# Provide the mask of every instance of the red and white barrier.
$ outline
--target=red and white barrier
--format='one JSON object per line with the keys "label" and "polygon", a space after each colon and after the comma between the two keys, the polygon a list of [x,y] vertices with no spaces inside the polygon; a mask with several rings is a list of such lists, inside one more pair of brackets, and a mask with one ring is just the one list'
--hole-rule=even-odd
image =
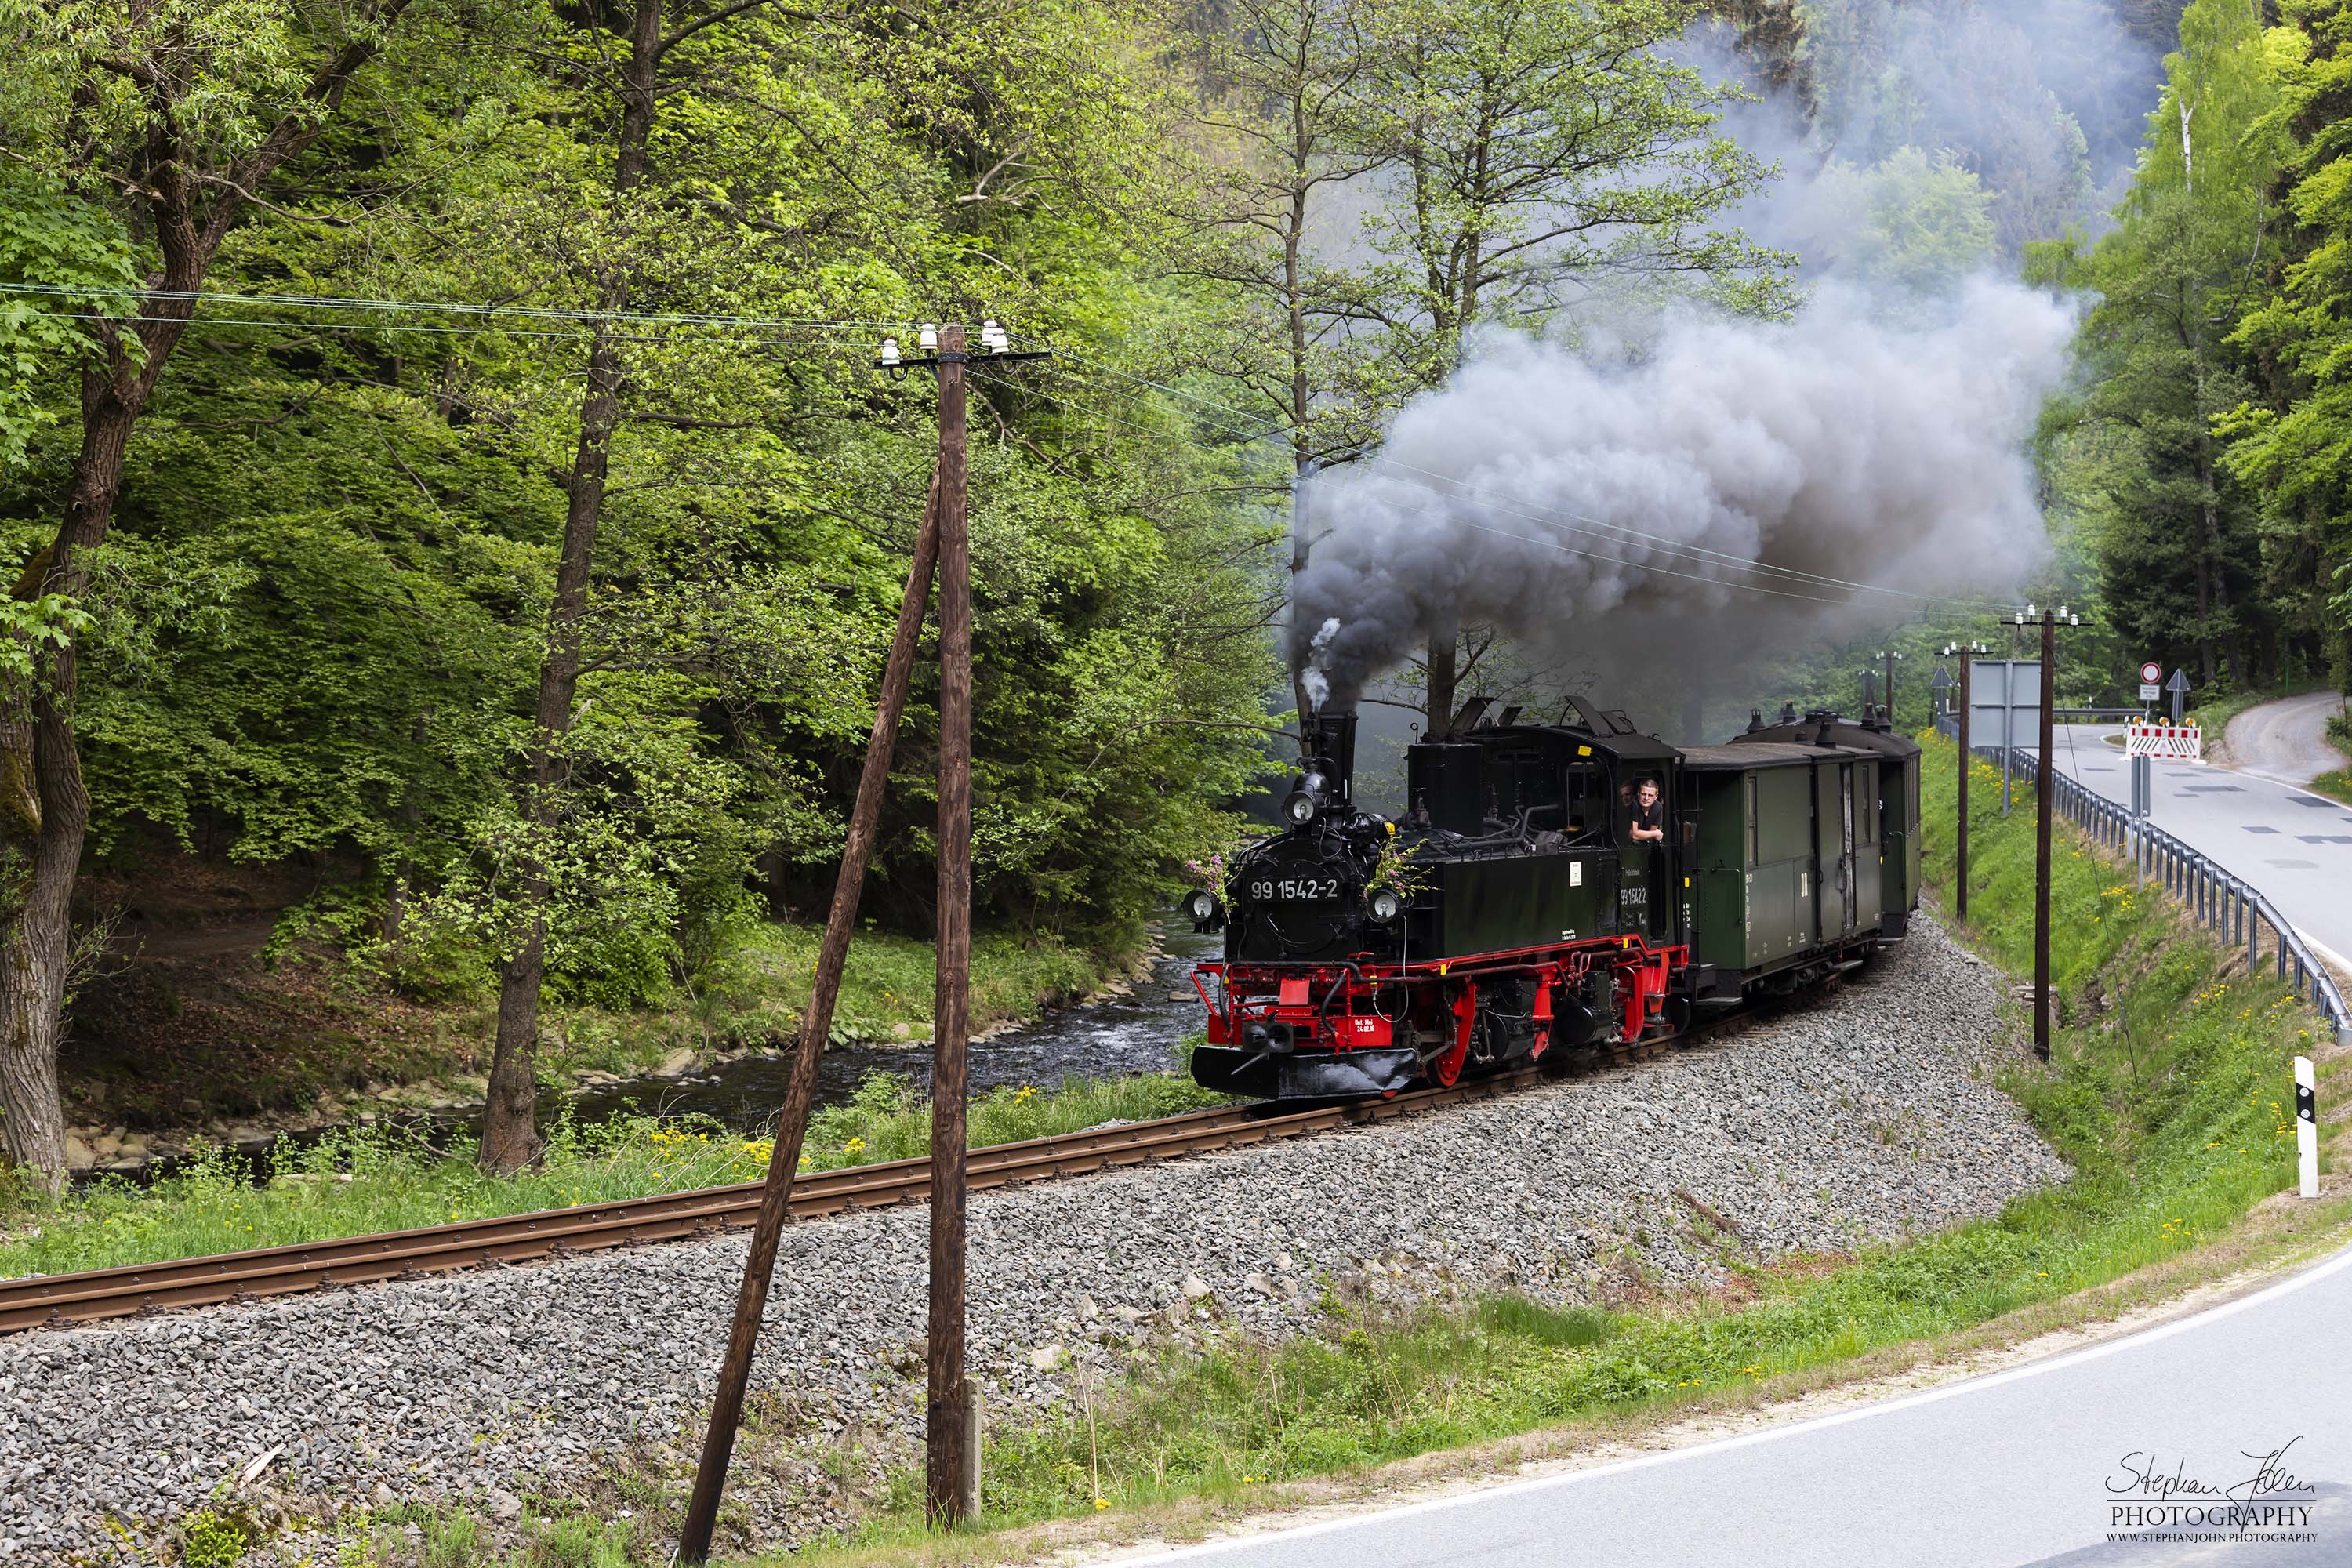
{"label": "red and white barrier", "polygon": [[2126,755],[2203,763],[2201,730],[2194,721],[2177,724],[2132,721],[2126,725]]}

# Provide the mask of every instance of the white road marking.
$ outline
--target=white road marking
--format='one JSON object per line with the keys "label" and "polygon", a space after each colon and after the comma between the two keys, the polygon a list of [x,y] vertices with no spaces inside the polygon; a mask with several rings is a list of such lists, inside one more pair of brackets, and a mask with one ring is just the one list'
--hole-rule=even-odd
{"label": "white road marking", "polygon": [[1780,1440],[1983,1391],[2145,1346],[2217,1322],[2318,1282],[2352,1267],[2352,1247],[2347,1247],[2320,1264],[2247,1296],[2136,1333],[2003,1371],[1808,1420],[1556,1475],[1528,1479],[1443,1498],[1405,1504],[1276,1531],[1266,1531],[1176,1550],[1157,1557],[1126,1560],[1131,1563],[1170,1563],[1202,1560],[1231,1552],[1263,1549],[1270,1543],[1300,1540],[1368,1524],[1479,1504],[1491,1500],[1587,1482],[1623,1473]]}

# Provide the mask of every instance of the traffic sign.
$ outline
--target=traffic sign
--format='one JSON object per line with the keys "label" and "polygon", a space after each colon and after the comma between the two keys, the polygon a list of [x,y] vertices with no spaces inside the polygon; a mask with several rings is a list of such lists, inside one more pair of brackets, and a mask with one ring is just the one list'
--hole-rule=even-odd
{"label": "traffic sign", "polygon": [[2162,687],[2153,680],[2142,682],[2139,688],[2139,700],[2145,702],[2152,702],[2161,700]]}
{"label": "traffic sign", "polygon": [[2162,670],[2159,663],[2150,661],[2143,664],[2140,668],[2140,679],[2143,683],[2157,684],[2162,680]]}

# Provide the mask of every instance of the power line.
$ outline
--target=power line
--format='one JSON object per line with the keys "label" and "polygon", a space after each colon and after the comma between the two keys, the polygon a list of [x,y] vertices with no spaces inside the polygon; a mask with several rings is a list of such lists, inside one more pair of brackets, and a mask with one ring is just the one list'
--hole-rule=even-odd
{"label": "power line", "polygon": [[[217,306],[402,314],[458,315],[493,323],[512,321],[593,323],[594,331],[548,328],[209,318],[200,323],[215,329],[257,328],[457,335],[488,331],[507,336],[572,342],[604,339],[689,347],[756,347],[806,332],[905,331],[911,321],[753,317],[704,312],[599,311],[586,309],[336,296],[99,288],[94,286],[5,283],[0,295],[96,301],[132,299]],[[1593,537],[1596,528],[1623,542],[1640,542],[1676,557],[1801,584],[1902,598],[1921,605],[1963,606],[1969,603],[1777,565],[1587,516],[1533,499],[1498,493],[1378,452],[1366,452],[1360,461],[1399,474],[1435,494],[1439,484],[1538,526]],[[1536,539],[1455,519],[1472,529],[1633,569],[1817,603],[1851,602],[1689,572]],[[1095,356],[1062,348],[1060,356],[1211,411],[1247,421],[1247,413],[1160,381],[1120,369]],[[1032,389],[1003,384],[1148,435],[1166,434]],[[730,335],[612,332],[614,325],[725,328]],[[1282,425],[1248,429],[1205,421],[1228,435],[1252,443],[1288,434]],[[93,321],[117,320],[94,311],[77,314]]]}
{"label": "power line", "polygon": [[[1370,465],[1452,485],[1470,498],[1492,501],[1497,499],[1548,512],[1556,520],[1528,516],[1526,520],[1582,534],[1598,528],[1629,541],[1638,540],[1679,555],[1808,584],[1904,598],[1923,605],[1964,605],[1970,601],[1911,592],[1762,562],[1586,515],[1543,501],[1482,489],[1468,481],[1417,467],[1381,452],[1366,452],[1359,459]],[[1085,361],[1098,370],[1240,419],[1251,417],[1244,411],[1122,370],[1090,356],[1069,350],[1060,350],[1064,358]],[[1255,440],[1286,431],[1286,426],[1253,432],[1232,429],[1233,434]]]}
{"label": "power line", "polygon": [[[1851,597],[1804,594],[1756,583],[1692,572],[1580,548],[1556,541],[1478,523],[1433,507],[1405,505],[1405,510],[1430,516],[1444,516],[1465,528],[1523,543],[1589,559],[1624,569],[1650,573],[1727,589],[1739,590],[1802,602],[1836,605],[1851,605]],[[1141,433],[1211,452],[1218,449],[1170,432],[1154,430],[1034,389],[984,376],[981,377]],[[1546,520],[1504,507],[1497,510],[1541,526],[1551,526]],[[1437,494],[1425,479],[1408,479]]]}
{"label": "power line", "polygon": [[[1700,566],[1716,565],[1786,582],[1793,586],[1781,588],[1605,554],[1475,524],[1455,516],[1465,527],[1630,568],[1813,603],[1850,604],[1854,594],[1874,594],[1901,598],[1923,607],[1966,608],[1970,600],[1919,594],[1765,563],[1572,512],[1531,499],[1480,489],[1465,481],[1376,453],[1367,453],[1362,460],[1442,496],[1438,485],[1448,485],[1503,513],[1558,531],[1601,539],[1608,542],[1641,542],[1667,555]],[[1097,368],[1212,408],[1224,407],[1146,378],[1119,371],[1087,356],[1065,353],[1065,358],[1086,359]],[[1282,432],[1281,427],[1247,434],[1210,421],[1212,426],[1254,440]],[[1836,596],[1794,591],[1811,587],[1846,591]],[[1412,509],[1435,516],[1431,509]]]}
{"label": "power line", "polygon": [[615,311],[582,308],[495,305],[460,301],[359,298],[317,295],[175,290],[51,284],[0,283],[0,295],[101,300],[134,300],[220,305],[395,313],[452,314],[489,319],[521,319],[674,325],[714,325],[750,330],[791,329],[856,331],[906,331],[917,325],[911,321],[808,318],[772,318],[717,313]]}
{"label": "power line", "polygon": [[[795,338],[786,330],[753,335],[713,335],[605,332],[492,325],[475,326],[362,321],[320,321],[272,319],[191,318],[186,325],[213,331],[266,328],[354,334],[414,334],[475,337],[494,336],[559,342],[593,342],[654,343],[677,347],[754,347],[790,342],[814,342]],[[126,319],[79,311],[67,318],[95,322],[120,321]]]}

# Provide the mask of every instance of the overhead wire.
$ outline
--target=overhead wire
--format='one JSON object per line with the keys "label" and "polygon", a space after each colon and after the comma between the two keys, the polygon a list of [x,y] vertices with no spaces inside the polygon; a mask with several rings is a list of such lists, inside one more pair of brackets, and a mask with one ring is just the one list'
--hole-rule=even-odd
{"label": "overhead wire", "polygon": [[[214,329],[260,328],[441,334],[489,332],[545,340],[656,342],[673,346],[753,347],[804,332],[906,331],[916,323],[901,321],[739,316],[714,312],[613,311],[574,308],[293,294],[104,289],[97,286],[0,283],[0,295],[100,301],[126,299],[185,301],[194,306],[463,316],[483,322],[550,321],[581,323],[593,330],[211,317],[195,322]],[[1969,601],[1927,595],[1761,562],[1479,486],[1376,451],[1359,458],[1441,496],[1440,485],[1536,526],[1613,542],[1642,543],[1694,564],[1716,565],[1789,584],[1747,582],[1593,551],[1454,518],[1473,530],[1633,570],[1811,603],[1846,604],[1853,594],[1876,594],[1927,606],[1966,606]],[[1248,422],[1247,413],[1153,378],[1130,373],[1091,354],[1055,346],[1054,355],[1212,412]],[[981,378],[1147,435],[1167,435],[1027,386],[984,375]],[[1210,426],[1244,441],[1267,440],[1287,433],[1282,425],[1245,427],[1205,420]],[[616,325],[727,329],[726,334],[614,333]],[[1800,586],[1844,590],[1839,597],[1797,591]],[[1084,374],[1068,372],[1084,385]]]}
{"label": "overhead wire", "polygon": [[527,319],[684,325],[719,325],[741,329],[805,328],[814,330],[866,331],[903,331],[918,325],[911,321],[743,316],[724,313],[604,310],[583,307],[496,305],[461,301],[270,293],[173,290],[139,288],[110,289],[93,285],[0,283],[0,294],[87,300],[134,299],[186,302],[198,305],[243,305],[336,310],[462,315],[488,319]]}
{"label": "overhead wire", "polygon": [[[1386,468],[1434,493],[1443,483],[1505,514],[1558,531],[1617,542],[1642,542],[1668,556],[1697,565],[1718,565],[1785,582],[1790,586],[1775,587],[1586,550],[1454,519],[1475,530],[1530,543],[1550,545],[1568,553],[1688,580],[1744,588],[1804,602],[1840,605],[1852,603],[1853,593],[1872,593],[1902,598],[1924,608],[1969,608],[1972,602],[1954,597],[1925,595],[1764,563],[1570,512],[1541,501],[1487,489],[1373,452],[1360,459],[1372,467]],[[1223,407],[1145,378],[1084,358],[1116,375],[1214,408]],[[1247,432],[1211,424],[1251,441],[1283,433],[1283,427]],[[1613,538],[1557,520],[1563,517],[1609,530]],[[1801,587],[1845,590],[1838,595],[1798,592]],[[1437,516],[1433,509],[1411,509]]]}
{"label": "overhead wire", "polygon": [[[1450,485],[1469,499],[1533,508],[1553,515],[1549,518],[1519,514],[1541,525],[1590,536],[1595,528],[1624,542],[1640,542],[1675,555],[1809,585],[1901,598],[1926,607],[1965,606],[1973,601],[1951,595],[1927,595],[1759,561],[1583,514],[1543,501],[1482,488],[1465,480],[1421,468],[1384,453],[1366,452],[1357,459],[1371,467]],[[1250,418],[1245,412],[1123,370],[1090,356],[1057,349],[1057,354],[1081,360],[1100,371],[1239,419]],[[1253,431],[1221,426],[1243,438],[1260,439],[1286,431],[1285,426]]]}
{"label": "overhead wire", "polygon": [[[1612,565],[1731,589],[1738,589],[1797,601],[1830,605],[1850,605],[1849,598],[1796,593],[1790,590],[1690,572],[1579,548],[1555,540],[1524,534],[1453,516],[1452,521],[1476,531]],[[1205,450],[1216,449],[1169,432],[1154,430],[1025,385],[975,372],[973,377],[1098,417],[1137,431]],[[1406,510],[1431,516],[1447,515],[1434,507],[1417,507],[1407,504]],[[1542,519],[1504,510],[1505,514],[1542,524]]]}

